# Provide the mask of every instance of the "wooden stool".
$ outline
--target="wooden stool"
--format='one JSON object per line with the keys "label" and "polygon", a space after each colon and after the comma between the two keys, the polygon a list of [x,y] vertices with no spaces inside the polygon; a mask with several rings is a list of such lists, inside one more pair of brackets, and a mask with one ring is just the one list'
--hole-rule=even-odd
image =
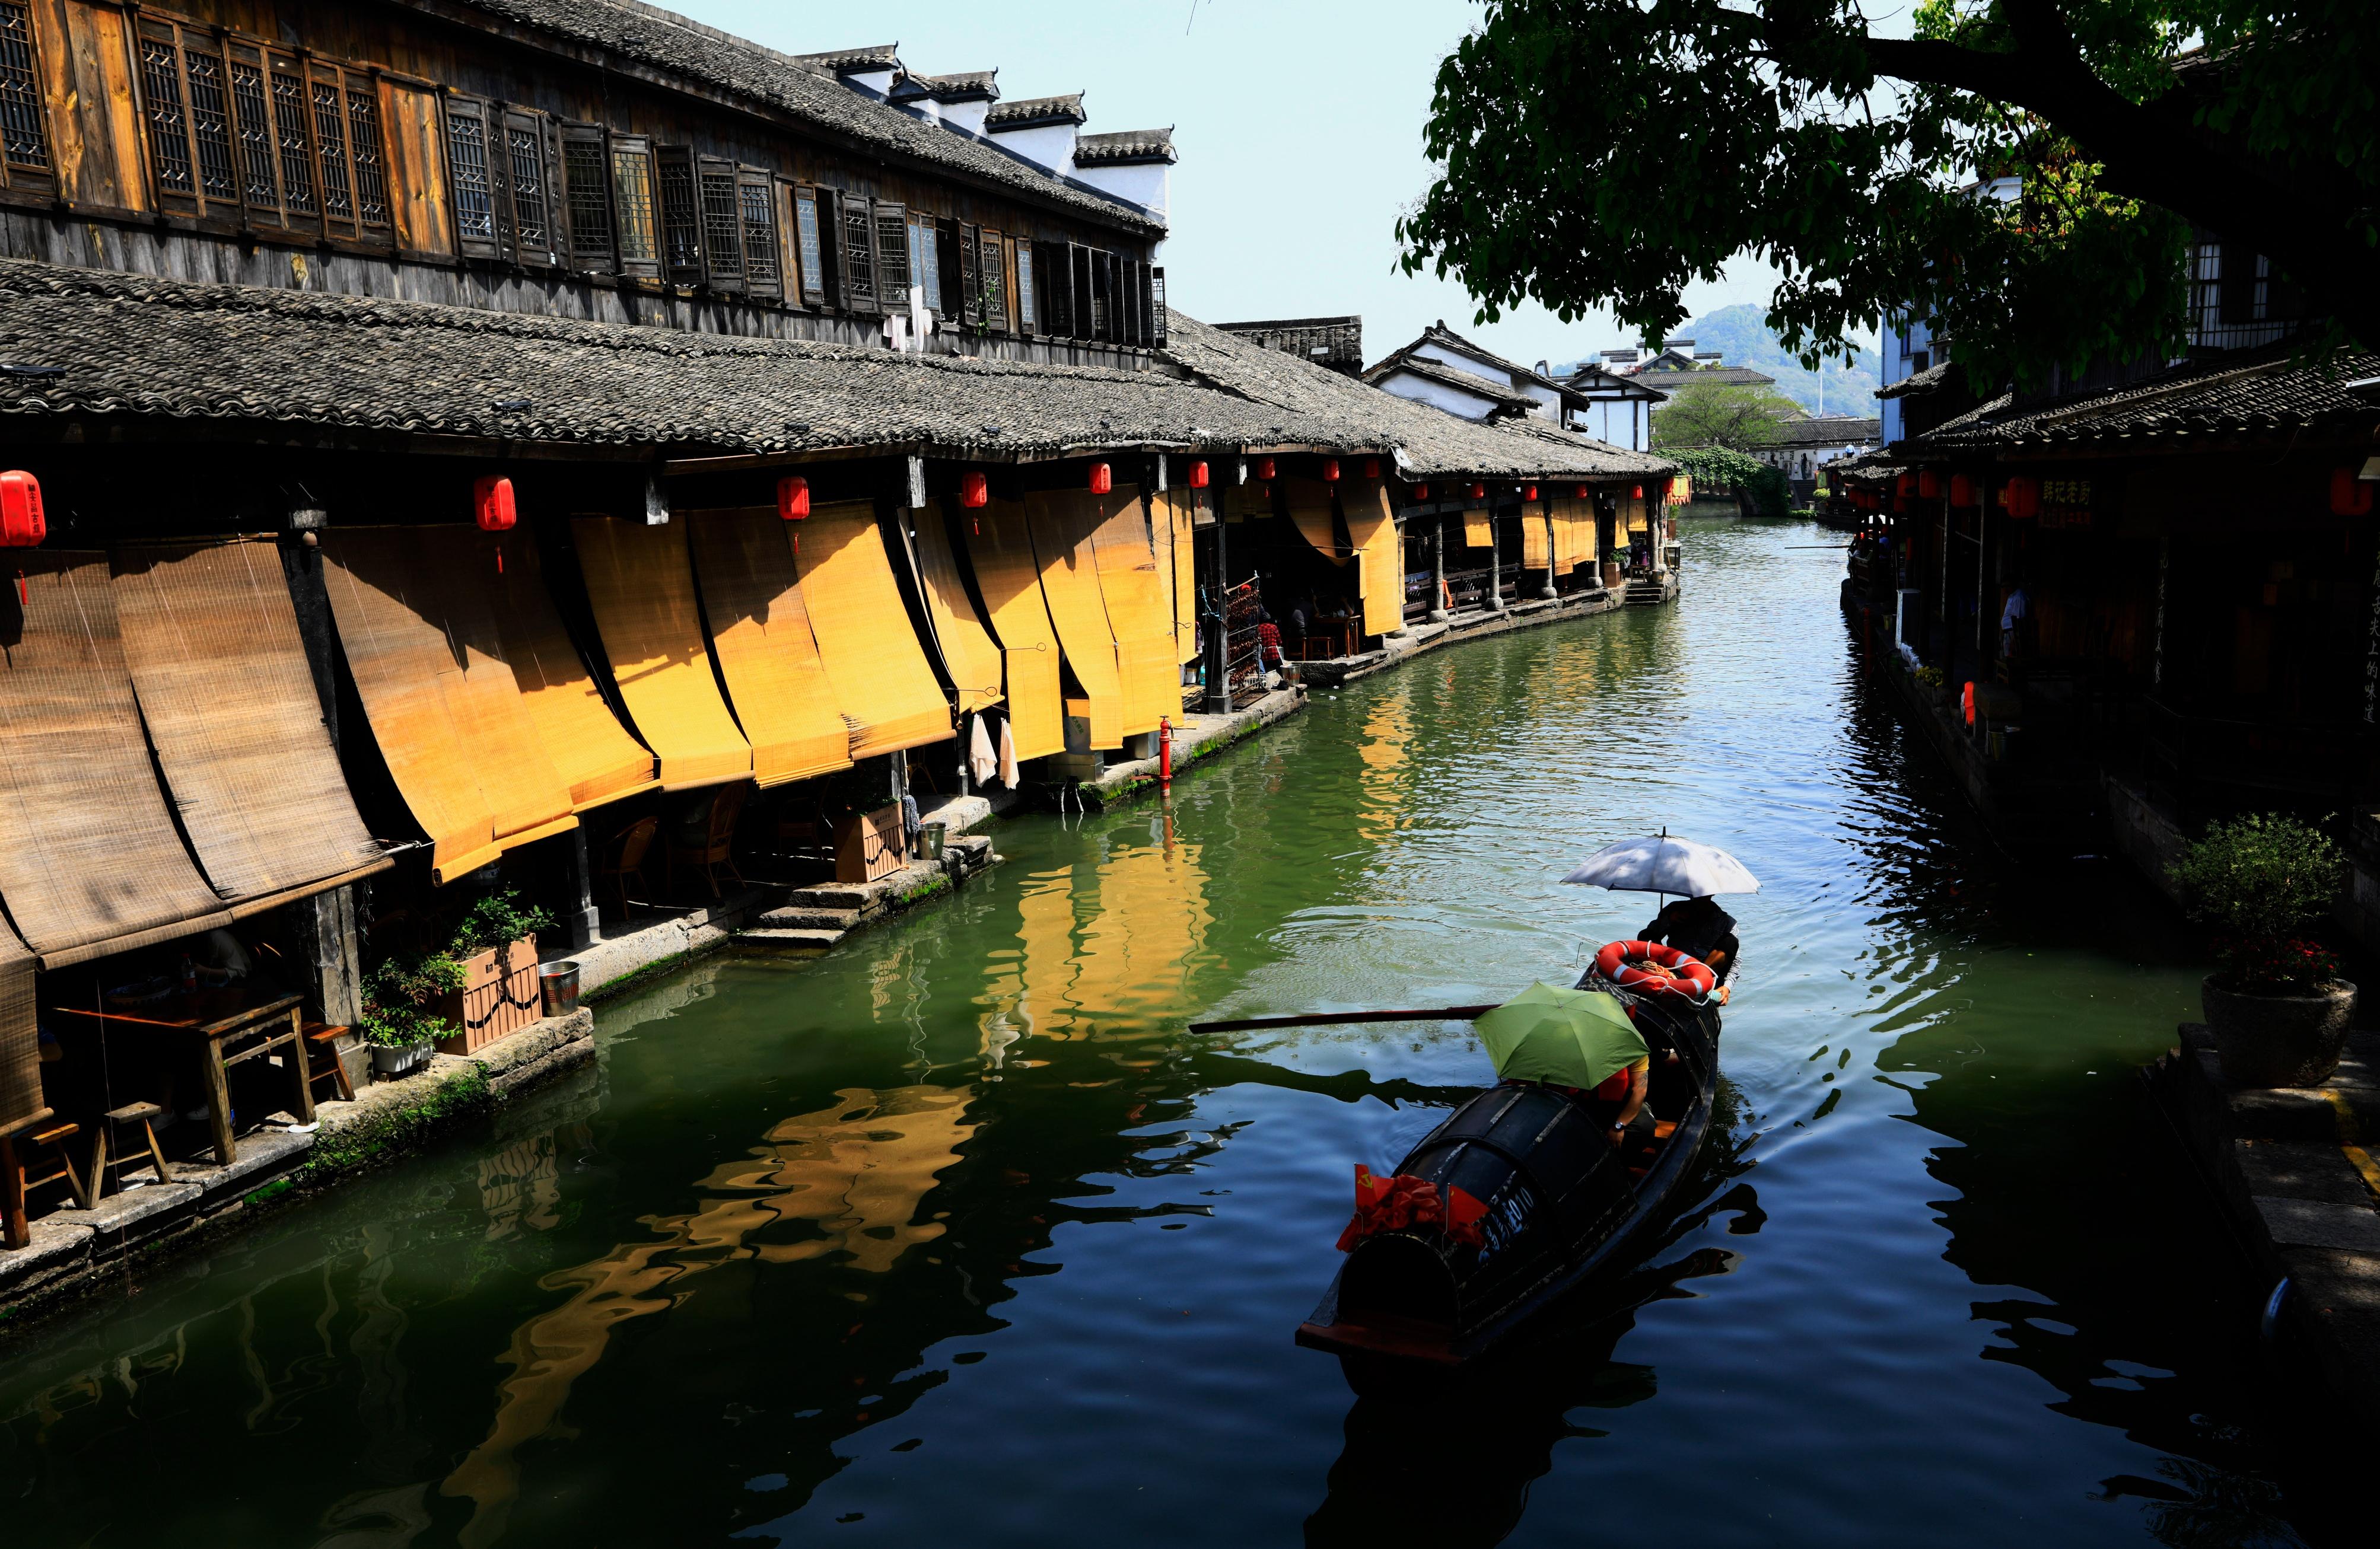
{"label": "wooden stool", "polygon": [[[93,1201],[64,1143],[79,1133],[79,1125],[68,1122],[0,1138],[0,1192],[6,1195],[5,1234],[0,1237],[10,1247],[22,1247],[30,1239],[24,1205],[31,1191],[62,1180],[67,1184],[75,1203],[88,1208]],[[49,1152],[54,1169],[36,1173],[43,1151]]]}
{"label": "wooden stool", "polygon": [[[153,1121],[167,1111],[161,1106],[151,1102],[135,1102],[106,1112],[93,1144],[91,1186],[94,1197],[104,1194],[114,1169],[147,1165],[153,1167],[159,1183],[172,1181],[153,1128]],[[140,1125],[146,1146],[146,1156],[127,1149],[123,1155],[110,1158],[111,1140],[117,1128]]]}
{"label": "wooden stool", "polygon": [[326,1078],[333,1080],[339,1099],[352,1103],[355,1099],[353,1086],[336,1046],[337,1038],[349,1030],[346,1026],[308,1023],[302,1030],[308,1052],[309,1086]]}

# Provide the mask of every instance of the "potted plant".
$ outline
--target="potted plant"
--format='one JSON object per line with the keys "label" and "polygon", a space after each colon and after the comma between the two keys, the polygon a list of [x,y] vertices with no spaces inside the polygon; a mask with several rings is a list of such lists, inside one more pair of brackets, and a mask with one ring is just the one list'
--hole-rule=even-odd
{"label": "potted plant", "polygon": [[362,1042],[371,1049],[375,1073],[392,1079],[407,1073],[428,1058],[435,1043],[455,1034],[455,1024],[431,1009],[465,984],[463,966],[445,954],[392,954],[374,969],[365,983],[359,1033]]}
{"label": "potted plant", "polygon": [[2202,1003],[2226,1080],[2236,1086],[2313,1086],[2330,1078],[2339,1060],[2355,1004],[2356,986],[2338,977],[2338,959],[2301,933],[2328,910],[2343,884],[2344,860],[2336,845],[2314,828],[2286,815],[2261,815],[2212,824],[2172,872],[2194,919],[2214,928],[2222,966],[2204,981]]}

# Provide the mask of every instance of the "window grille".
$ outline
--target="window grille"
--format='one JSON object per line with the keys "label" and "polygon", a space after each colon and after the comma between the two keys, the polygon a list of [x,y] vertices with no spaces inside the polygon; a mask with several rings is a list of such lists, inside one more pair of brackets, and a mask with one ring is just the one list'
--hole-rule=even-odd
{"label": "window grille", "polygon": [[1029,335],[1038,333],[1038,310],[1037,305],[1034,261],[1034,244],[1026,239],[1020,239],[1015,249],[1017,309],[1021,333]]}
{"label": "window grille", "polygon": [[307,123],[307,98],[293,64],[275,56],[272,62],[271,79],[275,136],[282,169],[285,208],[289,213],[311,217],[319,214]]}
{"label": "window grille", "polygon": [[908,271],[921,294],[921,302],[930,309],[932,305],[931,294],[937,287],[929,271],[925,255],[923,233],[931,229],[929,224],[913,219],[906,225],[907,258]]}
{"label": "window grille", "polygon": [[704,281],[703,234],[697,193],[694,154],[691,147],[667,146],[657,148],[655,156],[667,277],[674,283],[697,285]]}
{"label": "window grille", "polygon": [[805,303],[822,305],[827,298],[817,190],[804,187],[796,188],[795,195],[797,254],[800,272],[800,295]]}
{"label": "window grille", "polygon": [[1039,293],[1045,304],[1038,309],[1046,333],[1054,338],[1073,337],[1075,309],[1072,303],[1071,266],[1065,244],[1043,242],[1037,244],[1038,259],[1036,266]]}
{"label": "window grille", "polygon": [[[30,6],[26,0],[0,0],[0,162],[5,163],[11,185],[22,172],[43,174],[53,171]],[[47,179],[37,177],[33,182],[46,184]]]}
{"label": "window grille", "polygon": [[1005,273],[1004,245],[1000,232],[986,230],[980,236],[981,309],[983,324],[990,331],[1007,332],[1009,327]]}
{"label": "window grille", "polygon": [[958,225],[958,272],[960,293],[960,318],[965,326],[983,327],[980,235],[978,226],[963,223]]}
{"label": "window grille", "polygon": [[1098,342],[1106,342],[1113,337],[1113,310],[1107,254],[1084,248],[1082,251],[1087,282],[1084,287],[1088,298],[1089,321],[1087,337]]}
{"label": "window grille", "polygon": [[1091,249],[1071,242],[1068,246],[1068,271],[1072,287],[1074,323],[1072,337],[1087,342],[1097,337],[1099,311],[1094,298],[1093,283],[1095,255]]}
{"label": "window grille", "polygon": [[939,316],[944,310],[945,302],[942,280],[940,229],[932,221],[919,221],[917,226],[919,262],[914,271],[924,289],[926,306]]}
{"label": "window grille", "polygon": [[377,94],[370,82],[349,79],[346,90],[350,150],[359,224],[366,228],[386,228],[390,224],[387,181]]}
{"label": "window grille", "polygon": [[840,291],[843,307],[855,311],[875,311],[877,296],[870,214],[867,200],[838,192],[834,195],[838,215],[838,247],[844,282]]}
{"label": "window grille", "polygon": [[643,136],[613,136],[611,142],[613,221],[621,272],[644,277],[659,277],[660,266],[650,142]]}
{"label": "window grille", "polygon": [[493,252],[496,234],[492,191],[490,181],[484,117],[478,104],[450,106],[447,116],[448,157],[455,218],[466,251]]}
{"label": "window grille", "polygon": [[568,125],[563,130],[563,156],[571,258],[587,270],[610,271],[613,262],[613,240],[603,129],[595,125]]}
{"label": "window grille", "polygon": [[907,249],[905,212],[898,205],[875,204],[873,219],[878,252],[878,296],[885,310],[905,310],[912,281]]}
{"label": "window grille", "polygon": [[162,39],[144,27],[140,40],[142,77],[157,180],[163,192],[195,195],[196,182],[182,88],[178,50],[169,29]]}
{"label": "window grille", "polygon": [[735,170],[729,163],[703,157],[699,167],[698,187],[703,247],[708,260],[709,283],[716,289],[741,290],[744,275],[740,204]]}
{"label": "window grille", "polygon": [[1151,266],[1148,272],[1150,284],[1151,313],[1150,341],[1153,348],[1162,349],[1167,346],[1169,336],[1168,316],[1165,296],[1165,272],[1162,266]]}
{"label": "window grille", "polygon": [[749,294],[773,297],[783,295],[783,253],[772,182],[765,168],[745,167],[738,169],[736,188],[742,228],[747,288]]}
{"label": "window grille", "polygon": [[324,217],[352,231],[356,220],[348,163],[345,115],[342,112],[339,88],[335,76],[325,80],[319,70],[310,84],[314,123],[314,139],[321,162],[321,185]]}
{"label": "window grille", "polygon": [[552,223],[552,202],[548,181],[546,141],[540,119],[515,112],[506,115],[504,127],[507,166],[512,197],[513,224],[518,255],[524,261],[549,261],[556,248]]}
{"label": "window grille", "polygon": [[231,201],[236,196],[237,178],[232,153],[229,111],[221,55],[185,46],[184,62],[188,84],[188,114],[195,148],[199,191],[209,200]]}
{"label": "window grille", "polygon": [[245,59],[236,51],[229,62],[230,94],[237,120],[244,197],[249,205],[259,211],[277,213],[281,204],[276,151],[272,139],[267,90],[261,57],[249,50]]}

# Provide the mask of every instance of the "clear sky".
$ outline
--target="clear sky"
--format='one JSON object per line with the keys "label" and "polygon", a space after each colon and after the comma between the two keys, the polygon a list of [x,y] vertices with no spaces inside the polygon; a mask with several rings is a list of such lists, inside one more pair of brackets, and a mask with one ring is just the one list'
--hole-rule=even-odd
{"label": "clear sky", "polygon": [[[1170,301],[1206,321],[1361,313],[1368,360],[1407,342],[1436,319],[1522,362],[1572,359],[1628,343],[1608,315],[1566,325],[1536,307],[1475,328],[1473,301],[1455,283],[1397,273],[1394,221],[1430,180],[1420,140],[1437,65],[1480,14],[1472,0],[890,0],[849,7],[766,0],[674,0],[674,9],[789,53],[897,42],[905,64],[925,75],[998,67],[1001,91],[1009,99],[1085,91],[1088,132],[1173,126],[1180,161],[1172,173],[1172,236],[1165,252]],[[1722,283],[1688,291],[1693,311],[1768,297],[1766,266],[1741,259]]]}

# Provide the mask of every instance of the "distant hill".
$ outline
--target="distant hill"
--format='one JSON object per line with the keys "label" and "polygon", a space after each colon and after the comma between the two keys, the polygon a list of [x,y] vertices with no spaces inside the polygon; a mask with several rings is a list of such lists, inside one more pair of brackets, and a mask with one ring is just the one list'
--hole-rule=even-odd
{"label": "distant hill", "polygon": [[[1763,321],[1763,309],[1749,303],[1718,309],[1673,330],[1673,337],[1693,338],[1696,353],[1722,351],[1724,365],[1751,367],[1777,379],[1777,390],[1815,415],[1821,406],[1819,374],[1804,369],[1779,343]],[[1873,395],[1880,382],[1880,357],[1876,351],[1861,345],[1852,364],[1830,358],[1826,364],[1823,409],[1829,415],[1876,416],[1880,408]]]}

